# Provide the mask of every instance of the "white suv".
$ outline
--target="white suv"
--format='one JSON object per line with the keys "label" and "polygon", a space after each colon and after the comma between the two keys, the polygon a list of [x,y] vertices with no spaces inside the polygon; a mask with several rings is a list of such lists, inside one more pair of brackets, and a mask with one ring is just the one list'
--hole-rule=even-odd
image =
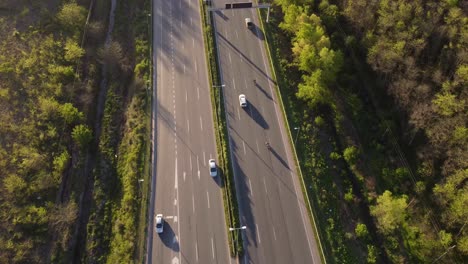
{"label": "white suv", "polygon": [[239,100],[240,106],[244,108],[247,107],[247,100],[245,95],[244,94],[240,94],[239,96]]}
{"label": "white suv", "polygon": [[210,159],[209,162],[209,164],[210,176],[215,177],[217,176],[217,168],[216,163],[214,159]]}
{"label": "white suv", "polygon": [[155,223],[156,221],[155,228],[157,233],[163,233],[163,229],[164,223],[163,215],[161,214],[157,214],[155,218]]}

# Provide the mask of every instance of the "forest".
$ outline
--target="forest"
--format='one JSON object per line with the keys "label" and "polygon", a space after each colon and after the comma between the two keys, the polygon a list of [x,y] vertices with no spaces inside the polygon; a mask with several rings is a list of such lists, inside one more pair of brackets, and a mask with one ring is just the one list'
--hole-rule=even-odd
{"label": "forest", "polygon": [[316,0],[274,0],[270,23],[265,24],[273,61],[278,73],[278,82],[290,123],[301,128],[298,146],[298,153],[305,180],[312,187],[308,192],[316,209],[321,238],[327,259],[339,263],[465,263],[468,259],[468,232],[466,228],[468,214],[468,22],[466,1],[450,0]]}
{"label": "forest", "polygon": [[1,0],[0,5],[0,236],[0,263],[115,263],[116,259],[129,263],[142,258],[142,245],[146,216],[139,213],[144,210],[146,188],[137,181],[146,175],[148,126],[147,103],[147,88],[149,78],[148,1],[116,1],[115,16],[117,21],[109,33],[115,38],[106,44],[111,1],[78,0],[49,0],[41,1],[19,0]]}

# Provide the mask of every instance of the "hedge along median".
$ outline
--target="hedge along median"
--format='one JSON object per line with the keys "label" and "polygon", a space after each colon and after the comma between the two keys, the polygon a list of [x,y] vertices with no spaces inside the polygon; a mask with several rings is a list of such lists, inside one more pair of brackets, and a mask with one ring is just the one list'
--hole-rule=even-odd
{"label": "hedge along median", "polygon": [[[200,0],[201,14],[203,26],[203,33],[205,44],[205,51],[207,59],[209,76],[209,82],[211,93],[211,102],[214,107],[213,117],[215,125],[216,142],[218,151],[218,165],[221,170],[220,176],[222,180],[222,187],[226,224],[228,228],[233,227],[240,227],[238,207],[232,170],[232,166],[230,156],[228,149],[228,136],[227,125],[225,117],[225,111],[223,101],[223,91],[221,85],[215,38],[215,33],[211,23],[207,25],[207,21],[213,21],[212,13],[207,14],[206,6],[203,4],[203,0]],[[243,242],[240,232],[232,232],[228,231],[228,237],[230,252],[231,256],[241,256],[243,253]]]}

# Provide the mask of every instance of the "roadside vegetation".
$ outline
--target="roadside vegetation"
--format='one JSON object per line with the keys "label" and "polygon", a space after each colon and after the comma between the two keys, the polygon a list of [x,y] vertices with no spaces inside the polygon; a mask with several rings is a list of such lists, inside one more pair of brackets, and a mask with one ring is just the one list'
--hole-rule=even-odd
{"label": "roadside vegetation", "polygon": [[150,98],[149,92],[150,82],[149,39],[150,11],[149,0],[132,1],[116,1],[114,30],[112,34],[112,42],[98,50],[98,55],[109,71],[105,73],[108,81],[106,100],[101,124],[102,128],[98,146],[96,167],[93,172],[94,180],[92,203],[92,211],[87,228],[88,236],[86,242],[86,250],[82,257],[84,262],[114,263],[129,263],[142,262],[144,258],[144,251],[146,218],[147,202],[148,185],[150,181],[149,165],[150,111]]}
{"label": "roadside vegetation", "polygon": [[317,215],[319,231],[327,260],[333,263],[432,263],[464,263],[468,257],[468,234],[466,227],[468,196],[468,180],[467,75],[468,20],[461,1],[384,1],[344,0],[340,1],[274,0],[269,23],[264,23],[282,96],[293,136],[297,133],[297,151],[307,191]]}
{"label": "roadside vegetation", "polygon": [[[212,27],[212,22],[207,23],[207,21],[214,21],[211,12],[207,18],[204,2],[200,1],[202,16],[203,29],[209,76],[209,81],[211,88],[211,101],[215,109],[213,118],[215,127],[216,141],[218,153],[218,166],[220,169],[220,176],[222,180],[222,188],[225,216],[227,228],[240,226],[239,213],[234,180],[232,172],[232,167],[229,149],[227,125],[225,117],[225,112],[223,100],[223,95],[218,64],[217,51],[215,40],[215,33]],[[240,232],[232,232],[228,231],[228,240],[231,256],[242,256],[243,252],[243,242]]]}
{"label": "roadside vegetation", "polygon": [[[108,22],[110,3],[102,1],[82,0],[13,1],[7,0],[0,3],[0,194],[0,263],[68,263],[74,262],[123,263],[141,262],[146,215],[139,210],[146,211],[147,186],[138,180],[148,175],[149,99],[146,88],[150,79],[148,31],[149,1],[117,1],[116,22],[111,45],[104,45]],[[108,82],[102,85],[103,75]],[[99,96],[102,87],[107,91]]]}
{"label": "roadside vegetation", "polygon": [[0,263],[44,263],[54,261],[69,251],[69,245],[78,211],[79,189],[72,189],[72,185],[79,181],[86,151],[92,139],[92,132],[87,117],[90,105],[91,90],[77,70],[83,66],[81,62],[85,52],[81,45],[81,35],[86,20],[87,10],[73,2],[61,3],[57,1],[7,1],[0,3],[0,168]]}

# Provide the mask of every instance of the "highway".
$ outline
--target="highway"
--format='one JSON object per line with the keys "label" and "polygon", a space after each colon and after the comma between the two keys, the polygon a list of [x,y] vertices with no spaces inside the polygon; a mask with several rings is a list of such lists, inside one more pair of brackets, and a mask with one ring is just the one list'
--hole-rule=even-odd
{"label": "highway", "polygon": [[[293,160],[292,149],[287,138],[286,124],[281,113],[264,44],[264,36],[260,28],[256,11],[252,9],[237,9],[233,10],[216,11],[214,17],[221,75],[224,86],[224,100],[230,140],[230,150],[233,161],[236,190],[239,203],[241,224],[247,226],[247,230],[242,230],[246,252],[241,263],[309,263],[321,263],[319,249],[313,233]],[[250,105],[246,108],[240,108],[238,98],[239,94],[245,94]],[[247,16],[251,18],[255,26],[251,29],[247,28],[244,20]],[[224,7],[225,2],[243,2],[215,0],[215,8]],[[266,147],[266,141],[271,145],[271,150]]]}
{"label": "highway", "polygon": [[[217,157],[215,143],[208,78],[201,24],[201,20],[198,0],[153,0],[153,59],[154,70],[152,134],[152,180],[149,214],[146,263],[169,264],[188,263],[234,263],[229,254],[226,228],[219,177],[213,178],[209,175],[208,160]],[[161,212],[165,219],[164,231],[161,235],[155,232],[154,216]]]}

